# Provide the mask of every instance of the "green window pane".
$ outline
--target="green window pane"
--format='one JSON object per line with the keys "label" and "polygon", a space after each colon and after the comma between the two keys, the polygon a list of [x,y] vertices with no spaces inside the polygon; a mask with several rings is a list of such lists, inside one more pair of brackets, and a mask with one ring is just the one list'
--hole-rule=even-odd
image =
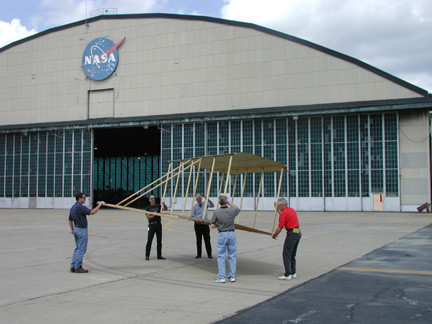
{"label": "green window pane", "polygon": [[386,195],[389,196],[397,197],[398,195],[398,178],[399,180],[398,174],[398,170],[386,170]]}
{"label": "green window pane", "polygon": [[370,146],[371,162],[371,169],[382,169],[383,167],[383,143],[381,142],[371,142]]}
{"label": "green window pane", "polygon": [[[183,144],[185,148],[192,148],[193,150],[194,144],[194,125],[192,124],[184,124],[184,135]],[[191,157],[194,155],[186,156],[185,157]]]}
{"label": "green window pane", "polygon": [[276,143],[279,144],[285,144],[286,146],[287,140],[287,120],[285,119],[277,119],[276,122]]}
{"label": "green window pane", "polygon": [[397,141],[398,137],[397,120],[397,115],[395,114],[386,114],[385,116],[384,114],[385,132],[385,140],[388,141]]}
{"label": "green window pane", "polygon": [[334,171],[334,196],[337,197],[345,197],[346,195],[346,186],[345,177],[346,179],[345,171]]}
{"label": "green window pane", "polygon": [[241,122],[239,121],[231,121],[230,125],[231,137],[231,146],[233,146],[240,147],[241,143]]}
{"label": "green window pane", "polygon": [[311,143],[317,143],[321,144],[322,142],[322,118],[320,117],[314,117],[310,118],[310,125],[311,139]]}
{"label": "green window pane", "polygon": [[309,143],[309,128],[308,119],[306,118],[302,118],[298,120],[297,125],[297,142],[300,144],[305,144]]}
{"label": "green window pane", "polygon": [[311,193],[312,197],[322,197],[323,195],[323,182],[322,171],[311,171],[311,186],[312,184]]}
{"label": "green window pane", "polygon": [[252,147],[253,145],[253,121],[244,121],[242,122],[243,126],[243,144],[244,148],[246,146]]}
{"label": "green window pane", "polygon": [[383,140],[382,119],[382,115],[371,115],[370,118],[370,140],[373,141],[380,142]]}
{"label": "green window pane", "polygon": [[336,143],[344,143],[345,141],[345,120],[343,116],[339,117],[334,117],[333,120],[333,142]]}
{"label": "green window pane", "polygon": [[299,171],[298,174],[298,196],[301,197],[309,197],[309,172],[307,171]]}
{"label": "green window pane", "polygon": [[382,193],[384,188],[383,185],[383,170],[371,170],[371,183],[372,189],[371,187],[372,192],[378,193]]}
{"label": "green window pane", "polygon": [[334,152],[333,150],[334,169],[337,170],[344,170],[345,168],[345,144],[343,143],[335,143],[333,147]]}
{"label": "green window pane", "polygon": [[349,170],[348,173],[348,196],[351,197],[359,197],[360,195],[360,181],[359,170]]}
{"label": "green window pane", "polygon": [[351,143],[347,143],[347,159],[348,169],[358,169],[359,167],[360,158],[359,153],[359,143],[357,142],[349,142]]}

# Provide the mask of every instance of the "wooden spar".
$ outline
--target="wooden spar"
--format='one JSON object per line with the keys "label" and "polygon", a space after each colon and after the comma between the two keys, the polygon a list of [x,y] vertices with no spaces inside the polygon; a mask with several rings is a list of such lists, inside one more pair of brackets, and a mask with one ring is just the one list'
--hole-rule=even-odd
{"label": "wooden spar", "polygon": [[271,237],[272,233],[267,232],[253,228],[248,227],[243,225],[237,224],[235,224],[235,228],[241,230],[257,233],[261,234],[270,235]]}
{"label": "wooden spar", "polygon": [[132,211],[159,216],[171,218],[175,219],[179,219],[190,220],[189,218],[175,215],[165,214],[152,212],[135,208],[122,206],[123,205],[116,205],[104,203],[103,205],[106,206],[114,208],[119,209],[125,210]]}
{"label": "wooden spar", "polygon": [[[158,213],[142,210],[130,207],[120,206],[122,205],[116,205],[105,203],[102,205],[118,209],[130,211],[141,212],[139,213],[149,214],[157,216],[166,217],[174,219],[182,220],[191,221],[191,218],[189,217]],[[235,228],[241,230],[267,235],[271,235],[272,234],[261,230],[260,230],[248,227],[243,225],[235,224]],[[200,221],[200,223],[210,224],[210,220],[209,220],[203,219],[205,220]]]}
{"label": "wooden spar", "polygon": [[[210,175],[209,180],[207,187],[206,200],[207,203],[208,199],[208,198],[210,194],[211,185],[213,176],[215,163],[216,159],[214,158],[213,160],[212,167]],[[207,204],[205,204],[203,212],[203,215],[205,215],[207,210]]]}
{"label": "wooden spar", "polygon": [[[176,176],[177,175],[171,175],[171,176],[158,184],[134,199],[123,206],[127,206],[129,205],[143,196],[157,188],[163,185],[163,184],[167,184],[169,181],[170,180]],[[160,177],[159,179],[153,182],[153,183],[162,179],[164,177]],[[175,171],[173,170],[171,173],[172,173]],[[165,191],[166,193],[166,189],[165,187]],[[180,170],[179,173],[180,175]],[[176,169],[178,169],[177,167]],[[148,187],[147,185],[146,187]]]}
{"label": "wooden spar", "polygon": [[[189,172],[190,172],[187,186],[185,196],[185,200],[184,200],[182,216],[184,216],[186,204],[188,196],[191,180],[193,172],[193,171],[192,167]],[[193,199],[192,200],[193,202]]]}
{"label": "wooden spar", "polygon": [[155,183],[161,180],[165,177],[169,177],[167,176],[169,175],[172,162],[169,166],[169,168],[167,174],[166,174],[149,184],[145,186],[133,194],[121,201],[122,202],[117,203],[117,205],[120,205],[134,196],[138,194],[142,191],[151,186]]}
{"label": "wooden spar", "polygon": [[261,190],[264,173],[264,170],[262,170],[260,180],[259,189],[257,197],[255,212],[254,220],[253,224],[253,228],[255,228],[257,214],[259,202],[260,197],[261,193]]}
{"label": "wooden spar", "polygon": [[[194,192],[193,194],[192,201],[191,205],[190,212],[189,216],[192,217],[192,212],[195,198],[197,194],[197,190],[200,174],[201,165],[202,159],[200,159],[199,162],[197,174],[195,182]],[[206,200],[207,202],[207,197]]]}
{"label": "wooden spar", "polygon": [[243,183],[241,196],[240,207],[239,205],[240,209],[242,208],[242,204],[245,190],[247,178],[248,173],[247,172],[244,174]]}
{"label": "wooden spar", "polygon": [[233,156],[230,156],[228,168],[226,179],[224,191],[224,194],[226,197],[228,188],[230,177],[230,175],[232,163]]}
{"label": "wooden spar", "polygon": [[222,179],[221,177],[220,184],[218,194],[218,198],[222,193],[222,191],[223,183],[225,179],[225,170],[222,174]]}
{"label": "wooden spar", "polygon": [[[245,190],[247,177],[248,174],[247,171],[246,171],[243,178],[243,183],[241,195],[239,208],[242,209],[242,204]],[[237,225],[240,221],[240,215],[242,214],[239,214],[236,219],[236,220]]]}
{"label": "wooden spar", "polygon": [[[166,200],[165,199],[168,186],[168,181],[166,181],[165,184],[164,193],[163,191],[162,201]],[[174,203],[174,202],[171,198],[171,205],[175,204]],[[163,212],[163,210],[161,207],[161,212]],[[172,161],[171,164],[173,163]]]}
{"label": "wooden spar", "polygon": [[281,170],[281,174],[280,176],[278,189],[277,194],[275,206],[275,211],[273,223],[272,229],[272,233],[274,232],[276,220],[278,208],[277,202],[278,202],[280,196],[280,192],[283,178],[283,173],[284,169],[282,167]]}

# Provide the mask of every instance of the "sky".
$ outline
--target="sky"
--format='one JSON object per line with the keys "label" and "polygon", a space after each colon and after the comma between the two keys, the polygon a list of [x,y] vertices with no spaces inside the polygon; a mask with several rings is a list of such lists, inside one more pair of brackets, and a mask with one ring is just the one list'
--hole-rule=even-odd
{"label": "sky", "polygon": [[117,10],[117,14],[140,13],[166,13],[200,15],[251,23],[262,26],[304,39],[355,58],[426,90],[432,93],[432,0],[426,0],[120,0],[0,0],[0,48],[10,43],[48,29],[88,18],[99,9],[112,8]]}

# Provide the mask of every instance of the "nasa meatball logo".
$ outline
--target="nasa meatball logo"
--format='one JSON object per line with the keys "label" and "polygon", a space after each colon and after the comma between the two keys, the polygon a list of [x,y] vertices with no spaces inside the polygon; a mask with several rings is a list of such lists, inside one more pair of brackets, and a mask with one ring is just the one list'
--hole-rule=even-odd
{"label": "nasa meatball logo", "polygon": [[84,51],[82,59],[82,67],[87,78],[98,81],[106,79],[112,75],[116,69],[119,61],[118,47],[124,42],[125,38],[116,44],[108,38],[96,38],[88,44]]}

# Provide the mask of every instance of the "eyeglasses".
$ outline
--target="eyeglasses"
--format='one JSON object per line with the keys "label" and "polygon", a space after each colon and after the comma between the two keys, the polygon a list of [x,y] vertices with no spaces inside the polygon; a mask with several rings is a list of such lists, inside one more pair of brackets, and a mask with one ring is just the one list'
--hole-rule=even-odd
{"label": "eyeglasses", "polygon": [[84,196],[80,198],[85,199],[87,198]]}

